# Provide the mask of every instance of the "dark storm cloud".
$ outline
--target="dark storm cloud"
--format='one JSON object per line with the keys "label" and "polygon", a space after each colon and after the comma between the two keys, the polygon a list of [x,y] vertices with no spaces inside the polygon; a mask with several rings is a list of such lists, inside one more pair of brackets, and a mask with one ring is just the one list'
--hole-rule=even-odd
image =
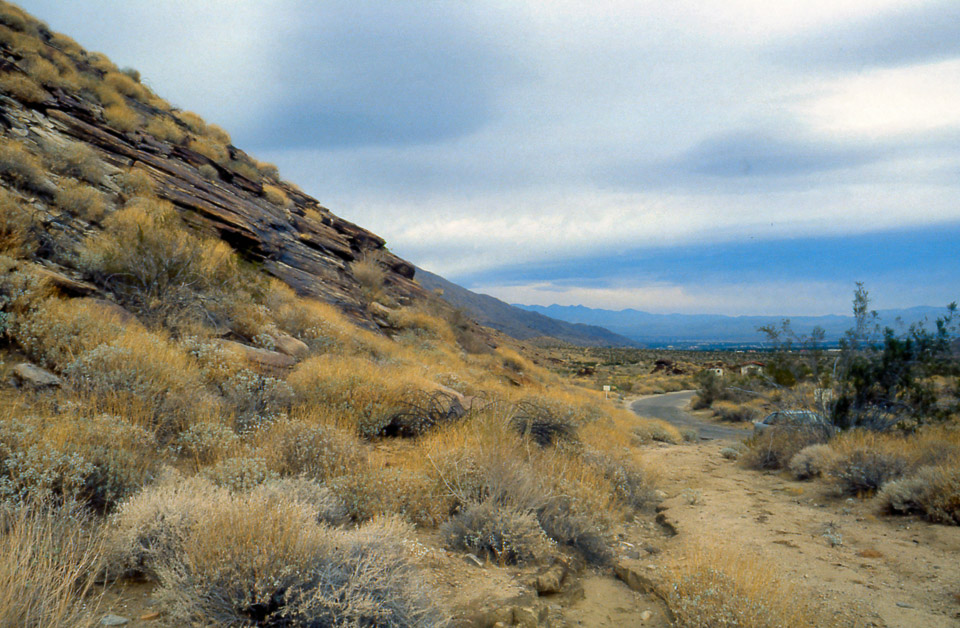
{"label": "dark storm cloud", "polygon": [[940,0],[932,2],[921,2],[877,15],[841,23],[795,36],[775,47],[771,52],[775,59],[792,66],[821,68],[828,67],[849,70],[882,66],[898,66],[916,63],[940,61],[960,56],[960,3],[955,0]]}
{"label": "dark storm cloud", "polygon": [[252,133],[253,144],[265,148],[332,147],[423,144],[466,135],[484,126],[497,112],[497,99],[503,87],[519,79],[519,61],[509,54],[510,25],[506,23],[493,33],[489,21],[500,22],[488,11],[481,17],[471,3],[404,2],[398,3],[340,1],[321,4],[298,2],[288,7],[285,22],[291,31],[278,38],[272,61],[277,85],[274,109],[265,111],[264,124]]}

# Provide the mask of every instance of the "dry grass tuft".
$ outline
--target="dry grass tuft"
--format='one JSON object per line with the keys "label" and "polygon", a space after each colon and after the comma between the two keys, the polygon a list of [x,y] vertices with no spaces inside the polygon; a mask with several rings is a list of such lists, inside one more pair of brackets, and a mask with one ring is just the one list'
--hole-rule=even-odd
{"label": "dry grass tuft", "polygon": [[94,582],[103,554],[103,540],[97,526],[75,507],[67,506],[59,508],[31,505],[14,509],[7,507],[0,509],[0,625],[7,626],[81,627],[94,626],[99,600]]}
{"label": "dry grass tuft", "polygon": [[267,201],[282,208],[286,208],[292,205],[290,200],[282,189],[276,186],[268,184],[263,184],[263,194]]}
{"label": "dry grass tuft", "polygon": [[36,239],[33,234],[34,220],[32,214],[22,203],[20,199],[8,191],[0,189],[0,254],[17,258],[30,256],[36,248]]}
{"label": "dry grass tuft", "polygon": [[83,180],[93,184],[101,184],[104,174],[104,165],[94,149],[88,145],[80,142],[71,142],[64,145],[47,144],[46,150],[54,170],[61,174]]}
{"label": "dry grass tuft", "polygon": [[21,74],[9,72],[2,72],[0,75],[0,91],[22,102],[32,104],[41,103],[47,100],[50,96],[40,85],[29,76]]}
{"label": "dry grass tuft", "polygon": [[153,136],[159,140],[175,144],[179,144],[183,142],[187,134],[173,119],[163,115],[159,115],[150,118],[144,129],[145,132]]}
{"label": "dry grass tuft", "polygon": [[360,287],[363,299],[369,304],[381,300],[384,295],[384,284],[386,277],[386,272],[377,255],[373,254],[367,254],[350,264],[350,268]]}
{"label": "dry grass tuft", "polygon": [[218,164],[225,165],[229,162],[229,153],[227,147],[213,139],[205,137],[192,137],[188,143],[188,147],[197,153],[204,156]]}
{"label": "dry grass tuft", "polygon": [[23,189],[35,191],[45,191],[48,183],[44,167],[40,159],[30,151],[20,142],[0,137],[0,176]]}
{"label": "dry grass tuft", "polygon": [[122,191],[128,198],[139,196],[151,197],[154,193],[154,183],[152,178],[140,168],[130,168],[121,174],[118,183]]}
{"label": "dry grass tuft", "polygon": [[107,202],[103,194],[93,187],[72,179],[61,180],[54,199],[55,204],[63,210],[80,217],[90,222],[99,222],[107,212]]}
{"label": "dry grass tuft", "polygon": [[835,625],[817,610],[815,603],[782,581],[778,576],[775,566],[741,552],[718,547],[707,549],[701,546],[688,546],[685,555],[668,566],[668,584],[662,594],[674,616],[675,624],[693,628],[737,627],[742,628],[792,628]]}
{"label": "dry grass tuft", "polygon": [[103,115],[106,122],[109,126],[123,133],[132,132],[138,130],[142,125],[142,120],[140,116],[124,103],[115,103],[106,106],[103,111]]}

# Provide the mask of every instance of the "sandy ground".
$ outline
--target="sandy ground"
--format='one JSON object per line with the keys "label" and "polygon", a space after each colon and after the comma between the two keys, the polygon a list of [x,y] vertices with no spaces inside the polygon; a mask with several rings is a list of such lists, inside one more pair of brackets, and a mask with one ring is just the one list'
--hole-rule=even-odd
{"label": "sandy ground", "polygon": [[662,515],[679,533],[665,544],[663,556],[675,554],[681,544],[691,537],[706,544],[724,545],[773,564],[783,579],[809,592],[828,613],[836,614],[842,625],[860,626],[919,627],[960,626],[960,527],[930,524],[913,517],[893,517],[880,514],[873,499],[838,498],[826,482],[796,482],[785,473],[763,473],[746,469],[719,454],[731,442],[719,440],[687,445],[647,447],[637,453],[643,464],[659,470],[661,487],[668,495],[661,505]]}

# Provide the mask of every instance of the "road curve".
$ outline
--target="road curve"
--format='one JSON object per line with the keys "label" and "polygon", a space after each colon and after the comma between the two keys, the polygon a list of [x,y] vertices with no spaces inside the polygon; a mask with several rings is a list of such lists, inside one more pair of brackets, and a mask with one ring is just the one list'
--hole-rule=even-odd
{"label": "road curve", "polygon": [[682,391],[682,392],[662,394],[639,399],[630,404],[630,410],[639,416],[661,419],[680,429],[692,429],[696,430],[701,439],[711,440],[715,439],[736,441],[742,440],[749,435],[749,431],[725,426],[702,420],[686,410],[695,391]]}

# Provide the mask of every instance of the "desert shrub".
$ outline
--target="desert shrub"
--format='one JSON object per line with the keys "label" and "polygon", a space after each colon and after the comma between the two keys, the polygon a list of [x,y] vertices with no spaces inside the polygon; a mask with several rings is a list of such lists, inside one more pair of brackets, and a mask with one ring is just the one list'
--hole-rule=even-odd
{"label": "desert shrub", "polygon": [[33,232],[34,226],[34,220],[31,212],[24,207],[20,199],[4,189],[0,188],[0,254],[16,257],[27,257],[36,249],[36,239]]}
{"label": "desert shrub", "polygon": [[235,409],[237,433],[245,434],[269,425],[278,420],[286,417],[294,398],[293,390],[287,382],[277,378],[262,375],[248,369],[241,369],[220,385],[220,391],[226,401]]}
{"label": "desert shrub", "polygon": [[275,423],[264,433],[258,436],[259,445],[258,452],[265,457],[268,467],[281,476],[301,476],[321,480],[351,473],[366,466],[366,456],[363,448],[354,436],[332,426],[312,425],[302,421],[286,420]]}
{"label": "desert shrub", "polygon": [[546,447],[560,441],[576,441],[577,423],[570,408],[560,403],[553,402],[545,399],[522,401],[518,403],[510,422],[516,431],[524,437],[528,437],[542,447]]}
{"label": "desert shrub", "polygon": [[231,170],[235,173],[251,181],[256,182],[261,180],[261,175],[252,163],[241,157],[238,159],[231,159],[227,166]]}
{"label": "desert shrub", "polygon": [[382,265],[379,256],[375,254],[367,254],[352,263],[350,269],[359,285],[363,299],[369,304],[381,300],[384,294],[383,290],[386,277],[386,271]]}
{"label": "desert shrub", "polygon": [[51,88],[66,87],[67,83],[56,66],[46,59],[38,55],[29,55],[24,58],[23,65],[26,71],[34,80],[43,85]]}
{"label": "desert shrub", "polygon": [[35,504],[16,508],[0,508],[0,626],[91,627],[95,625],[99,599],[95,594],[95,579],[103,554],[103,542],[99,527],[74,506],[56,507]]}
{"label": "desert shrub", "polygon": [[267,481],[275,478],[275,474],[267,468],[266,463],[261,457],[254,458],[243,456],[224,459],[204,470],[203,475],[217,485],[236,492],[246,492]]}
{"label": "desert shrub", "polygon": [[101,192],[90,186],[71,179],[61,181],[56,193],[54,201],[61,209],[91,222],[96,222],[102,219],[107,210],[106,200]]}
{"label": "desert shrub", "polygon": [[893,452],[879,450],[861,449],[856,449],[848,453],[839,455],[830,471],[830,475],[835,479],[840,490],[845,494],[855,495],[872,494],[882,487],[887,482],[898,479],[905,473],[908,467],[908,461],[903,455]]}
{"label": "desert shrub", "polygon": [[174,115],[192,132],[198,135],[205,135],[207,126],[204,120],[198,114],[188,111],[177,111]]}
{"label": "desert shrub", "polygon": [[172,119],[163,115],[158,115],[150,118],[143,131],[162,141],[178,144],[182,142],[186,137],[186,131],[183,129]]}
{"label": "desert shrub", "polygon": [[741,449],[734,447],[725,447],[720,450],[720,453],[725,459],[734,460],[738,459],[742,451]]}
{"label": "desert shrub", "polygon": [[279,171],[276,165],[268,162],[256,161],[255,163],[255,167],[264,178],[270,179],[276,181],[280,181],[280,176]]}
{"label": "desert shrub", "polygon": [[794,477],[799,480],[805,480],[820,477],[826,475],[836,462],[837,455],[828,444],[815,444],[806,447],[801,450],[790,459],[789,470]]}
{"label": "desert shrub", "polygon": [[334,492],[345,508],[351,520],[357,522],[366,522],[381,516],[397,515],[412,523],[432,527],[445,520],[450,515],[450,504],[448,500],[438,497],[433,480],[423,473],[402,469],[372,467],[330,479],[325,482]]}
{"label": "desert shrub", "polygon": [[554,554],[554,547],[542,529],[534,513],[488,502],[470,506],[441,527],[441,532],[450,548],[472,552],[481,558],[492,560],[500,565],[542,562]]}
{"label": "desert shrub", "polygon": [[937,523],[960,525],[960,467],[954,465],[923,466],[914,473],[903,478],[885,483],[879,492],[878,500],[888,511],[899,514],[919,514],[928,520]]}
{"label": "desert shrub", "polygon": [[219,178],[219,173],[216,168],[209,164],[202,164],[198,169],[199,174],[208,180],[214,181]]}
{"label": "desert shrub", "polygon": [[301,403],[321,405],[339,416],[346,422],[355,424],[360,435],[370,438],[380,436],[396,415],[406,410],[405,402],[417,391],[427,391],[436,387],[416,373],[408,369],[378,365],[364,358],[328,355],[309,359],[299,364],[288,379]]}
{"label": "desert shrub", "polygon": [[537,510],[537,518],[541,527],[548,536],[560,546],[571,548],[577,552],[591,565],[600,566],[609,565],[614,557],[609,543],[601,527],[596,520],[578,511],[572,498],[564,496],[556,496],[543,503]]}
{"label": "desert shrub", "polygon": [[74,388],[96,395],[135,399],[149,410],[153,417],[158,436],[165,439],[181,431],[201,406],[209,403],[200,383],[198,370],[187,354],[163,336],[137,327],[127,327],[115,338],[82,353],[72,362],[62,368],[62,372]]}
{"label": "desert shrub", "polygon": [[442,622],[442,614],[421,583],[403,540],[410,535],[410,529],[399,521],[384,518],[354,530],[337,530],[317,524],[311,509],[296,501],[279,500],[257,492],[248,496],[222,495],[204,507],[183,538],[178,553],[167,553],[156,571],[162,587],[156,596],[168,611],[172,622],[184,625],[304,625],[327,626],[367,625],[372,626],[434,626]]}
{"label": "desert shrub", "polygon": [[229,153],[226,146],[212,139],[205,137],[192,137],[188,143],[188,147],[195,152],[206,157],[212,161],[222,165],[229,161]]}
{"label": "desert shrub", "polygon": [[[58,370],[63,369],[83,353],[116,338],[123,330],[124,324],[115,313],[91,300],[66,300],[54,297],[47,297],[34,300],[23,294],[19,298],[26,298],[30,307],[21,313],[10,323],[10,335],[30,357],[45,366]],[[42,292],[42,286],[30,286],[25,277],[24,284],[17,289],[27,292]]]}
{"label": "desert shrub", "polygon": [[613,487],[614,494],[617,500],[633,509],[642,509],[657,501],[648,479],[643,471],[625,457],[615,457],[611,455],[598,452],[589,452],[584,455],[584,459],[593,466],[597,467]]}
{"label": "desert shrub", "polygon": [[149,102],[152,96],[147,88],[130,76],[122,72],[116,72],[112,71],[106,73],[103,78],[104,83],[114,89],[119,93],[144,103]]}
{"label": "desert shrub", "polygon": [[175,450],[178,454],[192,459],[197,467],[207,465],[222,457],[236,447],[239,442],[239,438],[235,432],[227,426],[213,422],[198,421],[179,434],[176,440]]}
{"label": "desert shrub", "polygon": [[36,417],[0,420],[0,498],[19,502],[52,500],[61,501],[77,501],[100,510],[108,510],[149,481],[156,469],[156,446],[152,435],[118,417],[103,415],[94,417],[58,416],[55,423]]}
{"label": "desert shrub", "polygon": [[350,514],[338,496],[328,487],[304,477],[269,480],[254,489],[254,494],[264,496],[270,499],[294,501],[306,506],[316,513],[316,520],[321,523],[332,526],[342,526],[347,524],[351,521]]}
{"label": "desert shrub", "polygon": [[14,140],[0,138],[0,176],[17,186],[24,189],[44,192],[49,184],[47,180],[44,168],[40,160],[21,143]]}
{"label": "desert shrub", "polygon": [[746,441],[747,450],[739,458],[746,467],[761,470],[771,470],[785,468],[796,454],[807,446],[824,443],[830,438],[824,430],[813,428],[785,426],[777,426],[755,435]]}
{"label": "desert shrub", "polygon": [[27,75],[9,72],[0,72],[0,90],[4,93],[12,96],[21,102],[34,104],[46,101],[50,96],[39,84]]}
{"label": "desert shrub", "polygon": [[673,614],[676,625],[694,628],[792,628],[831,625],[810,600],[790,589],[777,575],[773,568],[754,557],[728,551],[701,551],[687,551],[686,560],[672,564],[668,569],[667,585],[660,592]]}
{"label": "desert shrub", "polygon": [[170,203],[147,197],[135,197],[122,209],[110,215],[103,223],[104,232],[85,240],[80,253],[80,265],[88,275],[120,296],[124,302],[134,307],[149,317],[161,320],[182,318],[187,320],[227,322],[232,304],[244,300],[245,293],[240,283],[241,273],[234,253],[227,244],[219,240],[203,239],[192,233],[184,226]]}
{"label": "desert shrub", "polygon": [[103,111],[103,116],[107,125],[123,133],[132,132],[140,128],[142,124],[142,119],[135,111],[125,104],[121,102],[117,102],[106,106]]}
{"label": "desert shrub", "polygon": [[215,124],[206,124],[205,135],[224,146],[232,144],[232,140],[228,132],[221,127]]}
{"label": "desert shrub", "polygon": [[723,420],[737,422],[751,422],[762,418],[763,411],[755,405],[748,403],[738,403],[730,401],[717,401],[711,406],[715,413]]}
{"label": "desert shrub", "polygon": [[65,145],[48,145],[47,152],[50,158],[54,169],[61,174],[83,180],[93,184],[100,183],[105,173],[103,163],[95,151],[86,144],[79,142],[71,142]]}
{"label": "desert shrub", "polygon": [[280,188],[276,186],[268,184],[263,184],[263,194],[267,201],[277,206],[285,208],[291,205],[291,202],[284,191]]}
{"label": "desert shrub", "polygon": [[676,428],[670,429],[673,426],[669,426],[658,424],[653,424],[648,426],[646,431],[649,435],[649,439],[658,442],[662,442],[672,444],[677,444],[683,440],[683,436]]}
{"label": "desert shrub", "polygon": [[118,183],[122,191],[127,197],[144,196],[148,197],[153,195],[154,191],[154,183],[152,178],[140,168],[130,168],[122,173],[119,178]]}

